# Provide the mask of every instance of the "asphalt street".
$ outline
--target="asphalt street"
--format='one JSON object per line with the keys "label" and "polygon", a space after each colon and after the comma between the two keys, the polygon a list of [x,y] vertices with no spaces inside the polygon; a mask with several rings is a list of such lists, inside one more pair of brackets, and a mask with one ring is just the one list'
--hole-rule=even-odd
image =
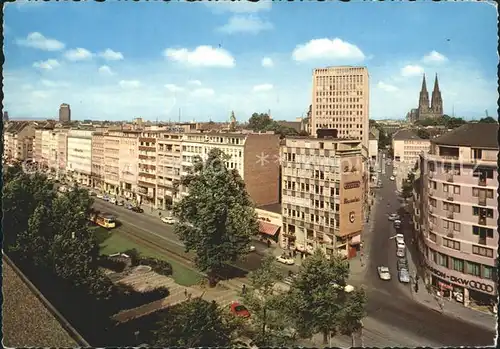
{"label": "asphalt street", "polygon": [[[372,345],[383,346],[383,337],[394,346],[452,346],[489,346],[494,343],[495,333],[460,320],[434,311],[414,301],[411,297],[409,286],[400,284],[396,274],[396,254],[395,241],[388,238],[396,234],[392,223],[388,219],[388,214],[393,213],[401,206],[395,191],[395,183],[388,178],[392,175],[392,169],[388,168],[381,176],[383,187],[379,189],[377,195],[381,200],[376,211],[374,235],[371,239],[370,256],[365,284],[368,292],[368,301],[366,325],[366,335],[376,336],[381,339]],[[120,222],[128,227],[147,231],[165,240],[166,247],[173,246],[178,250],[184,246],[173,232],[173,226],[164,223],[158,218],[145,213],[136,213],[96,198],[94,205],[96,209],[114,214]],[[267,246],[255,240],[256,251],[248,254],[247,260],[236,265],[247,270],[255,270],[261,265],[262,256],[266,254]],[[388,266],[391,270],[394,278],[390,281],[380,281],[375,268],[380,265]],[[279,265],[284,275],[288,274],[289,266]],[[425,292],[422,284],[420,292]]]}
{"label": "asphalt street", "polygon": [[[392,222],[388,220],[388,215],[397,212],[401,205],[397,195],[395,182],[388,179],[392,174],[392,166],[387,166],[386,173],[381,177],[383,186],[378,190],[377,195],[380,199],[376,213],[374,235],[371,239],[370,258],[367,275],[368,301],[367,314],[371,317],[394,328],[395,330],[394,337],[399,337],[399,330],[406,332],[410,331],[422,338],[422,345],[431,345],[435,343],[445,346],[492,346],[496,337],[494,332],[437,312],[414,301],[411,297],[410,286],[402,284],[398,281],[396,263],[396,242],[392,238],[396,233]],[[389,267],[392,275],[392,281],[383,281],[378,278],[377,267],[382,265]],[[409,223],[405,219],[402,231],[405,235],[405,241],[410,242],[411,238],[410,229],[405,229]],[[426,292],[421,282],[419,292]]]}

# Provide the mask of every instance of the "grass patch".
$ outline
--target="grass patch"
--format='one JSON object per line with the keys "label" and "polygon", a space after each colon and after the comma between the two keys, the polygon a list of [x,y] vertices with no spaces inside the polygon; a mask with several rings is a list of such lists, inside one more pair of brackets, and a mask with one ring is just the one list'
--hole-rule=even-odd
{"label": "grass patch", "polygon": [[[199,283],[202,277],[199,273],[188,268],[174,260],[169,259],[166,255],[157,252],[147,247],[139,245],[117,232],[108,232],[104,229],[106,234],[108,235],[100,244],[100,253],[108,255],[115,253],[123,252],[127,250],[135,248],[139,252],[141,256],[147,257],[151,257],[166,261],[172,265],[172,277],[177,284],[184,286],[191,286]],[[99,232],[100,235],[105,233]]]}

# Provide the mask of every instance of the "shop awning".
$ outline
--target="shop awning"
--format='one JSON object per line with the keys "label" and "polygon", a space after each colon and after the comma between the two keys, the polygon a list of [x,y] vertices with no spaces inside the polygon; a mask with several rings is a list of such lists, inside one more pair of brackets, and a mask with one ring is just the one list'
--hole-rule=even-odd
{"label": "shop awning", "polygon": [[357,235],[353,237],[350,242],[350,245],[357,245],[361,243],[361,235]]}
{"label": "shop awning", "polygon": [[259,221],[259,231],[260,233],[272,236],[276,235],[276,234],[280,228],[279,226],[266,222],[263,221]]}

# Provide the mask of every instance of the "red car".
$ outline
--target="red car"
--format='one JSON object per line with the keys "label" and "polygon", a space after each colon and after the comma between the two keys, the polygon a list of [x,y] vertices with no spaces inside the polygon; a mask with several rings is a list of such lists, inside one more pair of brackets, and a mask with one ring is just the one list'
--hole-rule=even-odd
{"label": "red car", "polygon": [[241,304],[237,302],[232,302],[230,308],[232,313],[237,316],[240,317],[246,318],[250,317],[250,313],[246,307]]}

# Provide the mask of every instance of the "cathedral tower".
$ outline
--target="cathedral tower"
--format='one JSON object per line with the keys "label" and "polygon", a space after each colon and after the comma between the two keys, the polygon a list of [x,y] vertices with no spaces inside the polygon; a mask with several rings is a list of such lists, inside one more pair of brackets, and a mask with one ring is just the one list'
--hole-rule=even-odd
{"label": "cathedral tower", "polygon": [[443,115],[443,103],[440,90],[439,87],[437,74],[436,74],[433,92],[432,91],[431,103],[431,107],[432,113],[436,116],[434,117],[439,117]]}
{"label": "cathedral tower", "polygon": [[429,113],[429,95],[426,87],[426,83],[425,74],[424,74],[422,83],[422,87],[420,92],[419,101],[418,112],[419,110],[419,115],[424,115]]}

